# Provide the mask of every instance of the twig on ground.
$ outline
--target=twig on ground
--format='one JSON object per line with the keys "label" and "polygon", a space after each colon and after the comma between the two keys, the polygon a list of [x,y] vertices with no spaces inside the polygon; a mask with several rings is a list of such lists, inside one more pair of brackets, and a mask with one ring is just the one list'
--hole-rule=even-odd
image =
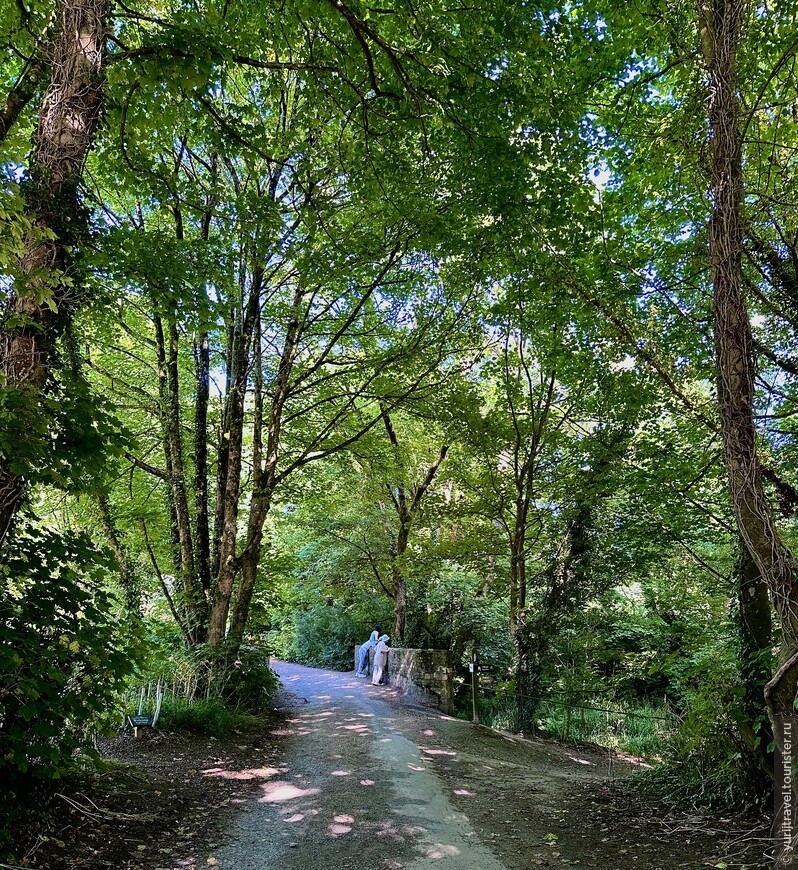
{"label": "twig on ground", "polygon": [[74,799],[60,793],[56,793],[56,796],[62,799],[79,812],[86,817],[96,821],[112,820],[127,821],[145,821],[155,819],[152,814],[143,813],[135,814],[114,812],[97,807],[97,805],[87,797],[81,793],[78,795],[89,803],[93,810]]}

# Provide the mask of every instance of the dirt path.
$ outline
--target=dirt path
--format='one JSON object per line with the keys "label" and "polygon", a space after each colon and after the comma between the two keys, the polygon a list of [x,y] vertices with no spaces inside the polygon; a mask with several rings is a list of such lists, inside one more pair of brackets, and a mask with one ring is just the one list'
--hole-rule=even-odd
{"label": "dirt path", "polygon": [[[289,697],[290,713],[284,726],[274,734],[278,741],[269,767],[247,771],[209,770],[207,776],[257,776],[257,786],[242,803],[222,846],[207,857],[208,865],[227,870],[322,870],[366,867],[411,870],[438,865],[444,870],[522,870],[534,866],[578,866],[611,870],[671,870],[723,864],[718,839],[699,833],[668,835],[655,811],[641,802],[636,805],[619,781],[624,771],[606,756],[547,742],[521,743],[435,712],[407,706],[390,691],[345,674],[275,663]],[[750,863],[728,863],[729,868],[764,866]]]}

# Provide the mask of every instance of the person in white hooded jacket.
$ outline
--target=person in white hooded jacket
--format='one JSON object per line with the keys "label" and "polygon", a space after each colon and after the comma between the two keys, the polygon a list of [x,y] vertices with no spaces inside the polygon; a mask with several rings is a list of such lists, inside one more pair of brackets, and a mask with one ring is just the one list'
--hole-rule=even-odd
{"label": "person in white hooded jacket", "polygon": [[372,632],[368,641],[361,645],[359,649],[358,666],[355,677],[368,676],[368,662],[369,650],[377,645],[380,634],[378,624]]}
{"label": "person in white hooded jacket", "polygon": [[388,635],[382,635],[379,640],[375,649],[372,679],[372,685],[380,685],[387,662],[388,653],[391,649],[386,642],[390,639]]}

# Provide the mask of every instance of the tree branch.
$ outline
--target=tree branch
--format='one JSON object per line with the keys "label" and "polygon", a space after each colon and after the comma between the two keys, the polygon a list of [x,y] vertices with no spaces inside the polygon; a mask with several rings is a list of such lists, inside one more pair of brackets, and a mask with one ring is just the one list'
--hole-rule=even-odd
{"label": "tree branch", "polygon": [[170,477],[165,471],[142,460],[134,456],[130,452],[125,452],[124,455],[133,465],[167,482],[170,482]]}

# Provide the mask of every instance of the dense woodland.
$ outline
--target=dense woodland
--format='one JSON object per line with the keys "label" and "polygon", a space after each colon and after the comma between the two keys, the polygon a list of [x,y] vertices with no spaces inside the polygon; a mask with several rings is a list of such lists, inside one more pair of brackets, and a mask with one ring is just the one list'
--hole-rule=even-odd
{"label": "dense woodland", "polygon": [[663,762],[648,779],[673,798],[732,804],[766,800],[783,716],[792,713],[798,684],[798,566],[796,562],[798,329],[798,6],[733,0],[578,2],[343,0],[2,0],[0,275],[0,778],[16,784],[66,774],[97,731],[118,726],[125,693],[156,679],[240,709],[260,710],[275,688],[263,653],[319,666],[350,668],[353,649],[379,620],[396,646],[449,648],[464,686],[474,656],[490,669],[483,711],[523,730],[544,728],[556,698],[573,710],[610,709],[670,723],[647,750]]}

